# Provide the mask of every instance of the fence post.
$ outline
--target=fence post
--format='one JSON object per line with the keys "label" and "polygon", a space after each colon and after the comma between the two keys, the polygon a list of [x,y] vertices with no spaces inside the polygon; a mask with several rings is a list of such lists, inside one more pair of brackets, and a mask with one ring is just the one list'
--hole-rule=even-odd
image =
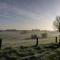
{"label": "fence post", "polygon": [[57,37],[55,37],[55,41],[57,44]]}
{"label": "fence post", "polygon": [[0,48],[1,50],[2,43],[2,39],[0,37]]}
{"label": "fence post", "polygon": [[38,46],[38,36],[36,39],[36,46]]}

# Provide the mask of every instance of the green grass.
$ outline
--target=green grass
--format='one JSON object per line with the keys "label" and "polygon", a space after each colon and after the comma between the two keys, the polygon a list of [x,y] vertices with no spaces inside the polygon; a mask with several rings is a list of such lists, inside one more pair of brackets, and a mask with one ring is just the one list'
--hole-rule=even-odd
{"label": "green grass", "polygon": [[[26,41],[26,38],[30,38],[32,34],[35,34],[39,36],[40,37],[43,32],[44,34],[44,31],[28,31],[27,33],[23,34],[21,34],[21,31],[12,32],[8,32],[4,31],[6,32],[0,32],[0,38],[4,39],[3,40],[2,45],[2,47],[9,47],[10,46],[14,47],[18,46],[16,47],[21,46],[31,46],[36,44],[36,40],[34,39],[27,39]],[[57,32],[47,32],[48,36],[47,34],[47,38],[41,39],[39,39],[39,44],[46,44],[51,43],[55,43],[55,37],[59,35],[58,34]]]}
{"label": "green grass", "polygon": [[[34,60],[38,59],[37,60],[41,59],[42,60],[59,60],[60,59],[59,55],[60,57],[60,47],[56,44],[46,44],[44,45],[40,45],[36,47],[37,46],[33,46],[27,47],[21,46],[17,48],[7,47],[3,49],[0,50],[0,57],[1,59],[0,60],[4,59],[7,60],[7,59],[10,60],[19,60],[17,59],[25,60],[25,59],[29,60],[33,59]],[[56,47],[56,48],[55,49],[55,47]]]}
{"label": "green grass", "polygon": [[59,58],[60,54],[60,47],[56,44],[55,43],[55,37],[59,35],[58,34],[57,32],[46,32],[48,33],[47,38],[37,40],[39,41],[38,44],[40,45],[36,46],[35,47],[36,41],[35,39],[27,39],[27,40],[24,38],[30,38],[32,34],[37,34],[35,35],[42,36],[40,35],[45,32],[40,31],[30,31],[24,34],[21,33],[21,31],[13,32],[8,32],[4,31],[6,32],[0,32],[0,38],[2,38],[3,39],[2,44],[2,49],[0,51],[0,60],[60,60],[60,56]]}

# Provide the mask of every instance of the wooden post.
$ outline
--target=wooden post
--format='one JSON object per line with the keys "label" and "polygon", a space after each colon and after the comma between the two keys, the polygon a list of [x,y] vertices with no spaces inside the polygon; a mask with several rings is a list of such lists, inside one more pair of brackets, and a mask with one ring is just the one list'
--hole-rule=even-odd
{"label": "wooden post", "polygon": [[2,39],[0,37],[0,48],[1,50],[2,43]]}
{"label": "wooden post", "polygon": [[38,46],[38,36],[36,39],[36,46]]}
{"label": "wooden post", "polygon": [[55,41],[57,44],[57,38],[56,36]]}

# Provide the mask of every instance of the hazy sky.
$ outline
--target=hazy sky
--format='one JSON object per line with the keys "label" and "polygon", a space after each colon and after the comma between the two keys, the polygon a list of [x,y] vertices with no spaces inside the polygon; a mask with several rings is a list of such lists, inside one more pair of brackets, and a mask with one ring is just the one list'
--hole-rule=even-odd
{"label": "hazy sky", "polygon": [[56,16],[58,15],[59,17],[60,13],[60,0],[0,0],[0,29],[39,29],[52,30],[53,28],[53,22]]}

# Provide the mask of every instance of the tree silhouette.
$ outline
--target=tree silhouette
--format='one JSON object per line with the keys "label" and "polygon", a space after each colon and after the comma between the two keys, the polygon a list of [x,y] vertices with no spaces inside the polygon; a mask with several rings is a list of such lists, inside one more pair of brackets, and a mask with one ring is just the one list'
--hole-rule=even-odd
{"label": "tree silhouette", "polygon": [[55,21],[53,22],[53,26],[54,25],[56,30],[58,30],[59,34],[59,46],[60,44],[60,16],[57,16]]}

